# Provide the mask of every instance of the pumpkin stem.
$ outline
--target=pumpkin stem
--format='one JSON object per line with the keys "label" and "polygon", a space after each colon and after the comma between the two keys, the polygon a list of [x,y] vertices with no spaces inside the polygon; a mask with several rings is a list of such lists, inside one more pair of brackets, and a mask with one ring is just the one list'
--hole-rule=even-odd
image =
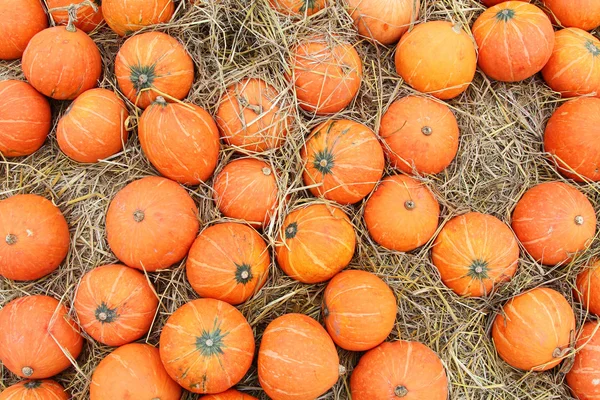
{"label": "pumpkin stem", "polygon": [[239,265],[237,263],[236,266],[235,279],[238,284],[245,284],[249,282],[253,279],[253,276],[252,271],[250,265],[244,263]]}
{"label": "pumpkin stem", "polygon": [[326,319],[329,315],[330,314],[328,309],[327,306],[324,305],[323,310],[323,314]]}
{"label": "pumpkin stem", "polygon": [[432,133],[432,128],[428,126],[423,126],[421,130],[424,135],[426,136],[430,136]]}
{"label": "pumpkin stem", "polygon": [[[162,106],[166,106],[167,104],[166,100],[161,96],[157,96],[153,103],[155,103]],[[146,83],[148,78],[147,77],[146,75],[142,74],[139,78],[140,83],[142,84]],[[142,80],[142,79],[144,79],[143,83]]]}
{"label": "pumpkin stem", "polygon": [[552,355],[553,358],[561,358],[563,357],[571,351],[573,350],[573,349],[569,347],[562,349],[561,349],[557,347],[553,352]]}
{"label": "pumpkin stem", "polygon": [[398,385],[394,390],[394,394],[398,397],[404,397],[408,395],[408,391],[406,387],[401,385]]}
{"label": "pumpkin stem", "polygon": [[600,48],[599,48],[590,40],[588,40],[585,45],[588,51],[595,57],[600,56]]}
{"label": "pumpkin stem", "polygon": [[313,164],[313,168],[319,171],[322,175],[330,174],[335,164],[334,157],[333,153],[326,148],[321,151],[318,151],[314,156]]}
{"label": "pumpkin stem", "polygon": [[241,107],[246,108],[258,115],[262,115],[263,114],[263,110],[261,106],[252,104],[244,97],[240,96],[239,98],[238,96],[238,101]]}
{"label": "pumpkin stem", "polygon": [[13,234],[8,234],[5,239],[6,243],[9,245],[13,245],[17,243],[17,236]]}
{"label": "pumpkin stem", "polygon": [[298,228],[296,222],[291,222],[285,229],[285,235],[286,239],[291,239],[295,237],[297,233]]}
{"label": "pumpkin stem", "polygon": [[28,389],[35,389],[41,386],[42,382],[37,380],[31,380],[33,381],[29,381],[24,384],[24,387]]}
{"label": "pumpkin stem", "polygon": [[496,18],[501,21],[506,22],[512,19],[515,15],[515,11],[512,9],[503,9],[496,14]]}
{"label": "pumpkin stem", "polygon": [[269,176],[271,173],[271,169],[267,167],[263,167],[265,168],[262,168],[262,171],[265,176]]}
{"label": "pumpkin stem", "polygon": [[228,332],[222,332],[219,323],[216,319],[215,325],[212,331],[203,330],[202,335],[196,338],[196,349],[205,357],[218,356],[223,353],[223,349],[226,347],[222,340],[228,335]]}
{"label": "pumpkin stem", "polygon": [[29,377],[33,375],[34,371],[31,367],[30,367],[27,366],[22,368],[22,372],[25,377]]}
{"label": "pumpkin stem", "polygon": [[416,205],[413,200],[409,200],[405,201],[404,205],[407,210],[413,210],[416,206]]}
{"label": "pumpkin stem", "polygon": [[461,24],[456,23],[454,25],[453,23],[452,29],[456,34],[461,33],[462,29],[463,28],[459,25]]}
{"label": "pumpkin stem", "polygon": [[72,32],[76,32],[77,30],[74,24],[78,20],[77,16],[77,12],[80,5],[72,4],[68,7],[67,11],[68,15],[68,23],[66,29],[67,31]]}
{"label": "pumpkin stem", "polygon": [[574,220],[575,224],[579,226],[583,225],[584,221],[584,220],[583,216],[579,215],[577,216],[576,216]]}
{"label": "pumpkin stem", "polygon": [[469,271],[467,275],[472,278],[480,280],[489,279],[488,272],[488,262],[484,260],[478,259],[473,261],[469,267]]}
{"label": "pumpkin stem", "polygon": [[134,220],[139,223],[140,222],[141,222],[144,220],[145,216],[144,212],[140,210],[136,210],[133,214]]}

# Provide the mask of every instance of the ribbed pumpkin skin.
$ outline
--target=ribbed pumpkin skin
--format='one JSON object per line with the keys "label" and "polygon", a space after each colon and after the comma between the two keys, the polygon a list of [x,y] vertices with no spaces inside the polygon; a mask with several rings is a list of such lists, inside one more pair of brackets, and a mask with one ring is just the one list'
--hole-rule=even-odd
{"label": "ribbed pumpkin skin", "polygon": [[129,184],[116,194],[111,202],[106,217],[106,228],[108,244],[116,256],[128,266],[142,270],[151,271],[168,268],[185,257],[195,238],[199,229],[198,210],[193,200],[183,188],[173,181],[159,177],[145,177]]}
{"label": "ribbed pumpkin skin", "polygon": [[494,216],[472,212],[451,219],[443,228],[436,239],[431,254],[433,263],[438,270],[445,285],[461,296],[478,297],[489,295],[496,286],[511,279],[516,272],[519,255],[519,248],[516,238],[508,226]]}
{"label": "ribbed pumpkin skin", "polygon": [[355,270],[349,270],[338,273],[328,284],[323,296],[323,311],[325,327],[336,344],[342,348],[353,351],[363,351],[368,350],[382,343],[388,336],[394,327],[397,311],[396,299],[390,287],[376,275],[365,271]]}
{"label": "ribbed pumpkin skin", "polygon": [[348,265],[353,257],[356,244],[356,234],[348,216],[339,208],[322,204],[312,204],[289,213],[285,218],[277,239],[276,256],[279,267],[290,277],[304,283],[317,283],[327,281]]}
{"label": "ribbed pumpkin skin", "polygon": [[337,382],[339,374],[339,359],[335,345],[325,330],[317,321],[303,314],[286,314],[272,321],[267,327],[264,332],[258,355],[258,375],[261,386],[272,400],[311,400],[316,398],[327,391]]}
{"label": "ribbed pumpkin skin", "polygon": [[576,290],[573,291],[575,298],[591,313],[598,315],[600,315],[600,260],[597,260],[588,268],[579,273],[576,280]]}
{"label": "ribbed pumpkin skin", "polygon": [[[77,21],[74,22],[75,27],[84,31],[85,32],[90,32],[96,28],[104,19],[103,18],[102,8],[100,4],[102,0],[92,0],[96,5],[98,9],[96,12],[90,5],[84,5],[77,9]],[[73,4],[80,4],[85,0],[46,0],[49,9],[67,7]],[[66,25],[68,22],[68,15],[67,11],[51,11],[51,16],[57,25]]]}
{"label": "ribbed pumpkin skin", "polygon": [[596,400],[600,395],[600,389],[598,382],[600,379],[600,371],[597,369],[600,364],[600,329],[597,321],[585,323],[576,344],[576,348],[580,350],[576,353],[573,366],[566,375],[566,382],[572,392],[574,397],[580,400]]}
{"label": "ribbed pumpkin skin", "polygon": [[173,0],[103,0],[102,5],[102,11],[105,19],[110,28],[120,36],[124,36],[137,31],[145,27],[162,23],[168,22],[174,14],[175,6]]}
{"label": "ribbed pumpkin skin", "polygon": [[442,103],[424,97],[414,96],[408,96],[393,103],[382,117],[379,134],[384,143],[384,149],[388,158],[393,166],[407,173],[418,172],[424,174],[436,174],[444,170],[454,159],[458,150],[459,142],[459,128],[455,117],[449,107]]}
{"label": "ribbed pumpkin skin", "polygon": [[477,65],[477,58],[475,48],[471,38],[460,26],[446,21],[432,21],[419,24],[401,38],[396,51],[395,62],[397,72],[409,85],[420,92],[427,93],[441,99],[450,99],[458,96],[468,88],[474,77]]}
{"label": "ribbed pumpkin skin", "polygon": [[[491,7],[504,2],[508,1],[510,0],[481,0],[481,1],[485,6],[490,7]],[[522,0],[520,1],[525,1],[530,2],[530,0]]]}
{"label": "ribbed pumpkin skin", "polygon": [[600,26],[600,4],[594,0],[543,0],[544,5],[549,8],[557,23],[566,27],[573,27],[582,29],[588,31]]}
{"label": "ribbed pumpkin skin", "polygon": [[17,59],[21,57],[32,37],[43,30],[48,27],[48,21],[40,0],[4,0],[0,2],[0,31],[3,37],[0,43],[0,59],[7,60]]}
{"label": "ribbed pumpkin skin", "polygon": [[185,304],[171,315],[162,331],[160,339],[160,354],[162,362],[170,376],[186,389],[196,393],[214,394],[223,392],[238,383],[244,376],[250,367],[254,356],[255,345],[252,329],[243,315],[234,307],[225,302],[213,299],[198,299]]}
{"label": "ribbed pumpkin skin", "polygon": [[348,0],[348,10],[356,25],[359,33],[364,36],[371,38],[383,44],[389,44],[396,43],[400,38],[408,29],[411,23],[418,19],[420,4],[420,0]]}
{"label": "ribbed pumpkin skin", "polygon": [[304,166],[303,178],[305,185],[311,186],[310,191],[315,196],[320,196],[344,205],[356,203],[368,195],[382,177],[385,161],[383,150],[373,131],[364,125],[350,120],[330,120],[316,127],[302,149],[301,156]]}
{"label": "ribbed pumpkin skin", "polygon": [[[445,370],[440,359],[436,353],[422,343],[406,341],[385,342],[363,355],[351,376],[350,385],[353,400],[394,399],[400,398],[410,400],[446,400],[448,396],[448,383]],[[399,396],[394,393],[403,394]]]}
{"label": "ribbed pumpkin skin", "polygon": [[209,395],[200,397],[201,400],[257,400],[256,398],[247,394],[238,391],[234,389],[231,389],[219,394]]}
{"label": "ribbed pumpkin skin", "polygon": [[523,246],[532,257],[537,261],[547,265],[553,265],[571,260],[573,254],[583,250],[589,245],[596,231],[596,216],[593,207],[587,198],[573,186],[560,182],[546,182],[538,185],[528,190],[519,201],[513,213],[512,226],[513,230]]}
{"label": "ribbed pumpkin skin", "polygon": [[33,295],[15,299],[4,306],[0,312],[0,359],[6,368],[18,376],[31,379],[44,379],[55,375],[72,365],[63,352],[69,353],[74,360],[79,356],[83,343],[78,326],[69,318],[67,308],[52,297],[41,295]]}
{"label": "ribbed pumpkin skin", "polygon": [[270,258],[266,243],[255,230],[245,225],[236,223],[220,223],[207,228],[196,239],[189,252],[186,264],[187,277],[193,289],[202,297],[212,298],[224,301],[234,305],[243,303],[256,293],[264,284],[267,278],[270,264]]}
{"label": "ribbed pumpkin skin", "polygon": [[39,381],[22,381],[7,388],[2,392],[0,394],[0,400],[68,400],[71,398],[61,385],[53,380],[43,380]]}
{"label": "ribbed pumpkin skin", "polygon": [[27,83],[15,80],[0,81],[0,153],[6,157],[13,157],[24,156],[32,154],[42,146],[51,128],[51,109],[48,100]]}
{"label": "ribbed pumpkin skin", "polygon": [[56,270],[68,253],[70,238],[68,225],[60,210],[50,201],[43,197],[32,194],[21,194],[12,196],[0,202],[0,274],[6,278],[21,281],[36,280]]}
{"label": "ribbed pumpkin skin", "polygon": [[416,180],[404,175],[397,175],[384,178],[366,203],[364,214],[365,223],[372,238],[382,246],[392,250],[408,252],[426,244],[433,236],[437,229],[440,211],[439,204],[429,189],[423,184]]}
{"label": "ribbed pumpkin skin", "polygon": [[290,15],[312,15],[317,12],[325,8],[327,4],[327,0],[269,0],[272,7],[276,10],[282,13]]}
{"label": "ribbed pumpkin skin", "polygon": [[[127,39],[117,54],[115,65],[115,73],[119,87],[125,96],[133,103],[141,108],[147,108],[157,97],[165,94],[180,100],[186,97],[192,85],[194,77],[194,67],[192,59],[178,40],[166,34],[159,32],[147,32]],[[106,11],[106,0],[103,6]]]}
{"label": "ribbed pumpkin skin", "polygon": [[90,400],[127,399],[141,399],[180,400],[182,388],[168,376],[160,360],[159,350],[147,344],[133,343],[119,347],[101,361],[96,368],[92,376],[92,381],[90,387]]}

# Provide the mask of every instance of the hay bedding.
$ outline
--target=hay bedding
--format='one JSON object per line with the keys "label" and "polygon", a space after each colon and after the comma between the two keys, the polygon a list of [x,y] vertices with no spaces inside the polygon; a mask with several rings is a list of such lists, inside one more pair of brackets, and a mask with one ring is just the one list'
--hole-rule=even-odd
{"label": "hay bedding", "polygon": [[[589,251],[567,266],[541,267],[523,253],[516,277],[487,300],[461,299],[445,288],[429,259],[430,244],[410,254],[394,253],[377,246],[368,235],[362,219],[362,204],[343,208],[350,215],[358,234],[357,251],[350,267],[373,271],[393,288],[398,298],[399,314],[390,340],[399,338],[424,342],[440,355],[448,372],[451,399],[570,399],[560,367],[545,373],[524,373],[513,370],[496,355],[489,334],[494,315],[506,300],[526,289],[544,285],[556,288],[572,302],[571,292],[577,272],[600,250],[597,240]],[[365,66],[364,80],[358,97],[348,108],[334,117],[360,121],[377,131],[381,115],[394,100],[414,92],[398,78],[393,65],[393,47],[376,46],[358,37],[346,12],[340,4],[304,21],[293,21],[272,11],[265,0],[202,0],[191,6],[187,1],[178,2],[173,22],[154,28],[174,36],[184,43],[196,63],[196,83],[187,99],[214,114],[219,99],[226,86],[247,76],[260,77],[276,86],[283,96],[293,97],[283,75],[292,44],[302,37],[327,32],[331,40],[345,40],[355,44]],[[437,176],[423,177],[442,205],[441,223],[458,214],[471,210],[493,214],[507,223],[516,202],[526,189],[540,182],[563,179],[542,156],[542,140],[545,123],[560,100],[537,76],[515,85],[492,82],[479,72],[468,92],[449,102],[459,121],[461,136],[458,157],[447,170]],[[63,211],[71,227],[72,246],[69,255],[59,270],[38,281],[21,283],[0,279],[0,306],[20,295],[46,294],[71,304],[79,278],[93,267],[117,261],[105,241],[104,218],[109,202],[116,192],[132,180],[157,173],[143,155],[134,133],[122,153],[94,165],[76,164],[60,152],[53,132],[43,148],[28,158],[0,160],[0,198],[19,193],[37,193],[52,199]],[[267,323],[284,313],[301,312],[320,320],[321,294],[325,285],[304,285],[291,280],[273,264],[268,282],[255,297],[239,307],[255,331],[257,344]],[[316,201],[302,185],[299,151],[309,130],[326,119],[298,112],[293,132],[282,149],[259,155],[273,163],[282,173],[279,180],[282,196],[289,195],[291,200],[279,208],[279,215],[263,233],[273,250],[275,234],[288,210],[304,203]],[[159,312],[145,341],[157,346],[161,327],[169,315],[184,303],[197,297],[187,282],[183,262],[167,271],[149,274],[160,296]],[[91,374],[98,362],[112,350],[89,339],[76,365],[57,377],[77,400],[87,398]],[[443,19],[463,23],[467,29],[483,9],[477,0],[423,0],[420,21]],[[123,40],[104,26],[91,35],[102,51],[104,71],[101,87],[118,90],[113,71],[114,57]],[[210,183],[187,189],[199,206],[203,226],[224,221],[213,204]],[[340,350],[341,362],[348,372],[323,399],[349,399],[349,377],[361,354]],[[260,398],[266,398],[258,384],[255,365],[238,387]],[[21,78],[20,62],[0,62],[0,79]],[[600,193],[596,184],[578,186],[600,210]],[[217,172],[232,158],[240,156],[224,145]],[[0,376],[0,390],[18,380],[3,367]],[[69,103],[53,102],[54,117],[61,116]],[[586,318],[585,310],[573,303],[579,326]],[[139,114],[130,103],[133,132]],[[187,393],[185,399],[198,398]]]}

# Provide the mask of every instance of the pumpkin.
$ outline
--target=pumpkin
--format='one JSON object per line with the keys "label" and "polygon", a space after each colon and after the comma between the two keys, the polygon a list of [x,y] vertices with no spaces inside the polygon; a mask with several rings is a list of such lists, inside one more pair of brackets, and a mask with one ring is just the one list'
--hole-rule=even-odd
{"label": "pumpkin", "polygon": [[364,220],[371,236],[377,243],[386,248],[393,250],[407,252],[422,246],[432,238],[437,229],[440,212],[439,204],[427,186],[412,178],[402,175],[394,175],[386,178],[382,181],[366,203],[364,211]]}
{"label": "pumpkin", "polygon": [[350,384],[352,400],[391,399],[402,398],[418,400],[446,400],[448,396],[448,382],[444,366],[436,353],[422,343],[407,341],[385,342],[364,354],[351,375]]}
{"label": "pumpkin", "polygon": [[149,26],[168,22],[172,17],[175,10],[175,6],[173,0],[155,0],[151,1],[143,0],[103,0],[102,5],[102,12],[105,20],[109,27],[120,36],[128,35]]}
{"label": "pumpkin", "polygon": [[321,10],[325,8],[327,4],[327,0],[269,0],[272,7],[276,10],[282,13],[290,15],[312,15]]}
{"label": "pumpkin", "polygon": [[217,127],[210,114],[198,106],[188,103],[167,103],[163,97],[159,96],[143,113],[139,121],[138,132],[141,146],[146,156],[161,174],[168,178],[184,184],[196,185],[207,180],[213,173],[218,161],[219,153],[219,135]]}
{"label": "pumpkin", "polygon": [[291,75],[286,75],[287,79],[291,81],[294,86],[298,104],[302,109],[319,115],[332,114],[340,111],[349,105],[359,91],[363,75],[362,62],[354,47],[349,44],[336,42],[331,44],[324,37],[318,37],[311,40],[305,40],[295,47],[289,68]]}
{"label": "pumpkin", "polygon": [[[194,67],[192,59],[178,40],[166,34],[159,32],[149,32],[137,35],[128,39],[118,51],[115,63],[115,73],[119,87],[125,96],[133,103],[141,108],[147,108],[159,95],[167,99],[173,98],[181,100],[187,95],[192,85],[194,77]],[[106,0],[103,7],[106,9]]]}
{"label": "pumpkin", "polygon": [[417,172],[423,174],[436,174],[444,170],[450,164],[457,154],[459,142],[459,129],[456,118],[447,105],[424,97],[414,96],[407,96],[393,103],[384,114],[381,121],[379,134],[384,143],[384,148],[388,158],[393,166],[407,173]]}
{"label": "pumpkin", "polygon": [[280,147],[288,134],[293,122],[292,111],[284,94],[280,94],[274,87],[261,79],[255,78],[247,78],[228,87],[221,100],[216,115],[216,119],[221,135],[226,143],[242,151],[261,152]]}
{"label": "pumpkin", "polygon": [[592,30],[600,26],[600,4],[594,0],[543,0],[543,4],[548,8],[551,14],[558,24],[565,27],[573,27],[582,29],[588,31]]}
{"label": "pumpkin", "polygon": [[566,382],[572,392],[574,397],[580,400],[592,400],[597,399],[600,395],[600,388],[597,383],[600,382],[600,371],[597,369],[600,362],[600,355],[597,353],[600,348],[600,329],[598,321],[590,322],[585,323],[582,329],[576,344],[576,348],[580,350],[575,355],[573,366],[566,375]]}
{"label": "pumpkin", "polygon": [[473,212],[452,218],[442,229],[434,243],[431,255],[433,263],[438,270],[444,284],[460,296],[479,297],[490,294],[496,286],[511,279],[516,272],[519,255],[519,247],[514,235],[508,226],[494,216]]}
{"label": "pumpkin", "polygon": [[234,307],[223,301],[212,299],[198,299],[187,303],[174,312],[167,320],[160,337],[160,356],[169,375],[186,389],[196,393],[206,393],[211,394],[220,393],[230,388],[239,382],[250,368],[254,354],[255,346],[252,328],[242,314]]}
{"label": "pumpkin", "polygon": [[420,0],[348,0],[348,10],[360,34],[364,36],[386,45],[396,43],[409,27],[418,17],[420,5]]}
{"label": "pumpkin", "polygon": [[577,275],[576,284],[576,290],[574,290],[575,298],[590,312],[597,315],[600,315],[600,260],[596,260],[591,266],[590,268],[585,269]]}
{"label": "pumpkin", "polygon": [[288,214],[285,218],[277,239],[276,256],[277,262],[281,269],[290,277],[304,283],[317,283],[327,281],[348,265],[353,257],[356,245],[356,234],[348,216],[339,208],[322,204],[312,204],[296,210]]}
{"label": "pumpkin", "polygon": [[33,379],[44,379],[55,375],[71,366],[70,358],[75,359],[79,356],[83,343],[78,326],[69,318],[67,308],[52,297],[41,295],[32,295],[12,300],[0,310],[0,359],[5,367],[17,376]]}
{"label": "pumpkin", "polygon": [[22,57],[23,53],[32,37],[43,30],[48,27],[48,21],[40,0],[2,0],[0,3],[0,32],[2,32],[3,39],[0,43],[0,59],[7,60],[17,59]]}
{"label": "pumpkin", "polygon": [[28,380],[26,381],[22,381],[7,388],[0,394],[0,400],[68,400],[71,398],[61,385],[53,380]]}
{"label": "pumpkin", "polygon": [[195,238],[199,228],[198,210],[193,200],[183,188],[173,181],[159,177],[145,177],[129,184],[117,193],[111,202],[106,215],[106,229],[108,244],[116,256],[128,266],[142,270],[151,271],[168,268],[185,257]]}
{"label": "pumpkin", "polygon": [[368,350],[382,343],[388,336],[394,327],[397,310],[396,299],[391,289],[385,282],[375,275],[366,271],[354,270],[339,272],[328,284],[323,296],[323,312],[325,327],[336,344],[342,348],[353,351],[363,351]]}
{"label": "pumpkin", "polygon": [[587,248],[595,235],[597,222],[594,209],[586,196],[570,185],[560,182],[546,182],[538,185],[528,190],[518,202],[512,216],[512,227],[517,237],[527,252],[538,262],[548,265],[553,265],[569,261],[574,254]]}
{"label": "pumpkin", "polygon": [[364,125],[350,120],[330,120],[321,124],[314,129],[302,148],[301,155],[304,167],[303,178],[305,185],[309,186],[312,194],[344,204],[352,204],[361,200],[371,192],[382,176],[385,163],[384,154],[380,144],[373,131]]}
{"label": "pumpkin", "polygon": [[459,26],[446,21],[432,21],[416,25],[414,29],[402,36],[397,48],[395,58],[396,70],[406,83],[420,92],[427,93],[441,99],[450,99],[458,96],[468,88],[474,77],[477,65],[477,58],[475,48],[469,35]]}
{"label": "pumpkin", "polygon": [[305,400],[314,399],[326,392],[337,382],[340,370],[339,359],[335,345],[323,327],[315,320],[305,315],[291,313],[277,318],[268,325],[263,334],[258,356],[258,375],[261,386],[269,397],[274,400]]}
{"label": "pumpkin", "polygon": [[0,202],[0,257],[0,274],[6,278],[21,281],[36,280],[56,270],[68,253],[70,238],[68,225],[60,210],[50,201],[43,197],[32,194],[21,194],[12,196]]}
{"label": "pumpkin", "polygon": [[200,296],[222,300],[234,305],[243,303],[256,293],[264,284],[268,276],[268,271],[270,264],[270,258],[266,243],[256,231],[248,226],[236,223],[224,223],[214,225],[204,230],[197,238],[191,248],[187,259],[186,266],[187,277],[192,287]]}
{"label": "pumpkin", "polygon": [[14,80],[0,81],[0,153],[5,157],[13,157],[24,156],[32,154],[42,146],[51,128],[51,109],[47,99],[25,82]]}
{"label": "pumpkin", "polygon": [[103,359],[98,365],[93,373],[90,389],[90,400],[123,399],[143,399],[180,400],[182,388],[168,376],[159,356],[159,350],[147,344],[133,343],[119,347]]}
{"label": "pumpkin", "polygon": [[[481,1],[485,6],[490,7],[491,7],[504,2],[505,2],[510,0],[481,0]],[[518,0],[521,1],[525,1],[530,2],[530,0]]]}
{"label": "pumpkin", "polygon": [[278,188],[274,168],[260,159],[236,159],[228,164],[216,175],[213,183],[214,195],[214,200],[218,208],[226,217],[244,220],[257,227],[268,225],[275,212],[278,202]]}
{"label": "pumpkin", "polygon": [[514,297],[503,306],[502,313],[497,315],[492,326],[492,336],[495,347],[501,358],[513,367],[523,370],[546,371],[561,363],[563,357],[569,349],[571,338],[574,334],[575,328],[575,319],[573,311],[570,305],[563,295],[554,290],[547,288],[537,288]]}
{"label": "pumpkin", "polygon": [[128,138],[126,123],[128,112],[122,100],[112,91],[106,89],[99,88],[86,91],[76,98],[59,121],[56,134],[60,149],[70,158],[80,163],[92,163],[111,156],[121,151]]}
{"label": "pumpkin", "polygon": [[247,394],[238,391],[234,389],[231,389],[224,392],[218,394],[202,396],[200,399],[203,400],[257,400],[256,398]]}
{"label": "pumpkin", "polygon": [[[101,0],[90,0],[97,6],[97,10],[87,4],[81,4],[86,0],[45,0],[49,9],[51,17],[57,25],[66,25],[69,20],[68,12],[64,8],[69,7],[72,3],[79,6],[76,13],[77,19],[74,23],[75,27],[84,31],[85,32],[91,32],[104,20],[101,5]],[[56,8],[58,10],[51,11]]]}

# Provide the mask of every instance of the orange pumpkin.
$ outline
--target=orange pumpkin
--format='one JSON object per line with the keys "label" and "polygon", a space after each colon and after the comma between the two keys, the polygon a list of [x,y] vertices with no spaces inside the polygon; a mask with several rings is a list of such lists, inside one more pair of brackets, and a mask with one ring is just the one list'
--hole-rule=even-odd
{"label": "orange pumpkin", "polygon": [[7,388],[0,394],[0,400],[68,400],[71,398],[60,384],[52,380],[28,380],[26,381],[22,381]]}
{"label": "orange pumpkin", "polygon": [[230,388],[239,382],[250,368],[254,354],[255,346],[252,328],[242,314],[234,307],[223,301],[212,299],[198,299],[187,303],[174,312],[167,321],[160,336],[160,356],[169,375],[186,389],[196,393],[220,393]]}
{"label": "orange pumpkin", "polygon": [[587,31],[592,30],[600,26],[600,4],[595,0],[543,0],[544,5],[548,8],[551,14],[558,24],[565,27],[573,27],[582,29]]}
{"label": "orange pumpkin", "polygon": [[361,200],[371,192],[382,176],[385,163],[383,151],[379,142],[373,131],[364,125],[350,120],[330,120],[315,127],[302,149],[301,156],[304,166],[303,179],[313,195],[324,197],[342,204],[352,204]]}
{"label": "orange pumpkin", "polygon": [[[115,73],[119,87],[125,96],[133,103],[141,108],[146,108],[159,96],[164,96],[168,101],[172,97],[180,100],[186,97],[192,85],[194,77],[194,67],[192,59],[178,40],[166,34],[159,32],[149,32],[137,35],[127,39],[117,54],[115,64]],[[106,0],[103,8],[106,10]]]}
{"label": "orange pumpkin", "polygon": [[101,0],[90,0],[97,6],[97,10],[94,10],[93,6],[80,4],[86,0],[46,0],[46,3],[49,9],[51,17],[57,25],[67,25],[69,18],[67,10],[60,10],[52,11],[52,9],[69,7],[72,4],[78,5],[77,14],[77,19],[74,23],[75,27],[84,31],[85,32],[91,32],[104,20],[103,17],[101,5]]}
{"label": "orange pumpkin", "polygon": [[55,375],[71,366],[70,358],[76,359],[81,352],[83,341],[78,326],[69,318],[67,308],[52,297],[41,295],[33,295],[15,299],[4,306],[0,311],[0,360],[8,370],[18,376],[33,379],[44,379]]}
{"label": "orange pumpkin", "polygon": [[290,64],[291,76],[285,75],[293,83],[299,106],[305,110],[319,115],[332,114],[340,111],[349,105],[359,91],[363,75],[362,62],[354,47],[349,44],[335,42],[330,44],[325,38],[320,37],[304,41],[295,47]]}
{"label": "orange pumpkin", "polygon": [[449,107],[442,103],[424,97],[408,96],[393,103],[382,117],[379,134],[385,144],[384,148],[390,161],[394,167],[408,173],[416,172],[424,174],[435,174],[444,170],[454,159],[458,150],[459,140],[459,128],[455,117]]}
{"label": "orange pumpkin", "polygon": [[356,244],[356,234],[348,216],[339,208],[322,204],[312,204],[294,211],[286,216],[277,239],[276,256],[278,265],[289,277],[304,283],[317,283],[327,281],[347,266],[353,257]]}
{"label": "orange pumpkin", "polygon": [[[510,0],[481,0],[481,1],[485,6],[490,7],[491,7],[504,2],[508,1]],[[525,1],[530,2],[530,0],[519,0],[521,1]]]}
{"label": "orange pumpkin", "polygon": [[573,187],[561,182],[548,182],[536,186],[528,190],[518,202],[512,217],[512,228],[526,251],[537,261],[547,265],[553,265],[569,261],[574,254],[587,248],[595,234],[597,221],[594,209],[586,196]]}
{"label": "orange pumpkin", "polygon": [[576,281],[576,290],[574,290],[575,298],[590,312],[597,315],[600,315],[600,260],[596,260],[591,266],[591,267],[584,270],[578,274]]}
{"label": "orange pumpkin", "polygon": [[269,0],[272,7],[276,10],[282,13],[290,15],[312,15],[321,10],[325,8],[327,4],[327,0]]}
{"label": "orange pumpkin", "polygon": [[359,33],[364,36],[371,38],[383,44],[390,44],[398,42],[400,38],[408,29],[411,23],[417,20],[420,6],[420,0],[348,0],[348,10],[356,25]]}
{"label": "orange pumpkin", "polygon": [[366,203],[364,214],[365,223],[372,238],[382,246],[392,250],[407,252],[415,249],[427,243],[433,236],[437,229],[440,212],[439,204],[427,186],[416,180],[404,175],[395,175],[384,179]]}
{"label": "orange pumpkin", "polygon": [[317,321],[303,314],[285,314],[271,322],[264,331],[258,355],[258,375],[261,386],[269,397],[274,400],[301,400],[314,399],[326,392],[337,382],[339,374],[339,359],[335,345],[325,330]]}
{"label": "orange pumpkin", "polygon": [[151,1],[143,0],[103,0],[102,5],[102,11],[104,18],[111,29],[119,35],[123,36],[131,34],[144,28],[145,27],[167,22],[172,18],[175,10],[175,6],[173,0],[155,0]]}
{"label": "orange pumpkin", "polygon": [[254,397],[238,391],[234,389],[231,389],[224,392],[218,394],[202,396],[200,399],[203,400],[259,400]]}
{"label": "orange pumpkin", "polygon": [[600,362],[600,356],[599,352],[600,346],[600,331],[599,322],[596,321],[592,322],[586,322],[583,327],[576,343],[576,348],[580,350],[576,353],[573,365],[569,372],[566,375],[566,382],[572,392],[574,397],[580,400],[594,400],[599,398],[600,394],[600,388],[598,384],[600,381],[600,370],[597,369]]}
{"label": "orange pumpkin", "polygon": [[395,62],[397,73],[412,87],[420,92],[427,93],[441,99],[450,99],[458,96],[468,88],[474,77],[477,65],[476,51],[471,38],[460,26],[444,21],[432,21],[419,24],[411,31],[402,36],[396,51]]}
{"label": "orange pumpkin", "polygon": [[497,315],[492,326],[492,338],[497,351],[501,358],[515,368],[523,370],[546,371],[559,364],[568,349],[575,330],[575,318],[572,308],[563,295],[549,288],[537,288],[512,298],[503,306],[502,313]]}
{"label": "orange pumpkin", "polygon": [[68,253],[70,238],[68,225],[60,210],[50,201],[43,197],[32,194],[13,195],[0,202],[0,262],[0,275],[12,280],[25,281],[38,279],[56,270]]}
{"label": "orange pumpkin", "polygon": [[22,57],[23,53],[32,37],[43,30],[48,27],[48,21],[40,0],[2,0],[0,3],[0,30],[3,38],[0,42],[0,59],[7,60],[17,59]]}
{"label": "orange pumpkin", "polygon": [[60,149],[70,158],[80,163],[92,163],[111,156],[121,151],[128,138],[128,132],[126,128],[126,123],[128,112],[122,100],[113,92],[106,89],[99,88],[86,91],[76,98],[59,121],[56,134]]}
{"label": "orange pumpkin", "polygon": [[147,344],[133,343],[119,347],[101,361],[94,371],[90,388],[90,400],[125,399],[143,399],[180,400],[182,388],[168,376],[159,356],[159,350]]}
{"label": "orange pumpkin", "polygon": [[0,81],[0,153],[5,157],[13,157],[24,156],[32,154],[42,146],[51,128],[51,109],[47,99],[25,82],[14,80]]}
{"label": "orange pumpkin", "polygon": [[419,400],[446,400],[448,396],[448,383],[446,373],[443,365],[436,353],[422,343],[407,341],[385,342],[363,355],[351,376],[350,384],[352,400],[392,399],[401,398]]}
{"label": "orange pumpkin", "polygon": [[363,351],[368,350],[382,343],[388,336],[394,327],[397,311],[396,299],[391,289],[385,282],[375,275],[366,271],[354,270],[348,270],[337,274],[328,284],[323,296],[323,311],[325,327],[336,344],[342,348],[353,351]]}
{"label": "orange pumpkin", "polygon": [[186,190],[173,181],[159,177],[145,177],[129,184],[116,194],[109,206],[106,217],[106,228],[108,244],[117,257],[128,266],[147,271],[154,271],[167,268],[183,259],[194,241],[199,228],[198,209]]}

